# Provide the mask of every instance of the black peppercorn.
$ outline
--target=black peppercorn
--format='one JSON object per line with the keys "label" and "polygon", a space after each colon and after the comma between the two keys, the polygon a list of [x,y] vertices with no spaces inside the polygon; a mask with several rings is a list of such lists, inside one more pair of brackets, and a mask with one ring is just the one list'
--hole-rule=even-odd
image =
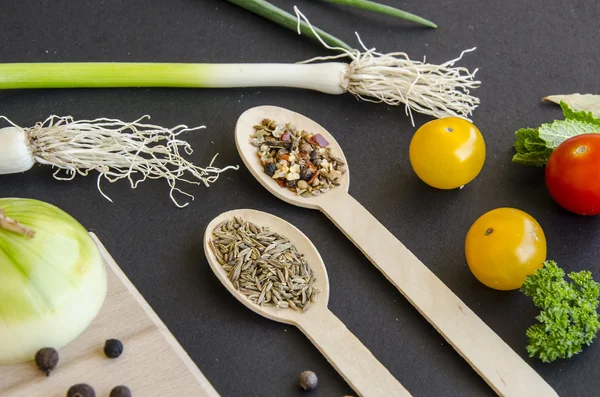
{"label": "black peppercorn", "polygon": [[304,168],[306,169],[302,169],[299,174],[301,180],[307,181],[311,179],[313,177],[314,173],[310,168]]}
{"label": "black peppercorn", "polygon": [[131,393],[130,389],[125,386],[117,386],[111,390],[110,395],[109,397],[132,397],[132,393]]}
{"label": "black peppercorn", "polygon": [[275,164],[271,162],[269,162],[264,166],[264,170],[267,175],[272,177],[274,174],[277,168]]}
{"label": "black peppercorn", "polygon": [[317,377],[315,373],[311,371],[303,371],[300,375],[299,383],[300,387],[304,390],[312,390],[316,388],[318,381]]}
{"label": "black peppercorn", "polygon": [[123,345],[119,340],[115,339],[110,339],[105,342],[104,351],[105,355],[110,358],[116,358],[120,356],[122,354],[123,350]]}
{"label": "black peppercorn", "polygon": [[287,188],[291,188],[290,189],[298,187],[297,186],[297,180],[286,180],[286,184]]}
{"label": "black peppercorn", "polygon": [[69,389],[67,393],[67,397],[95,397],[96,395],[94,390],[90,385],[84,384],[76,384]]}
{"label": "black peppercorn", "polygon": [[55,368],[59,360],[59,356],[57,351],[52,348],[42,348],[36,353],[35,358],[35,362],[39,369],[40,369],[46,373],[46,376],[49,376],[50,372]]}

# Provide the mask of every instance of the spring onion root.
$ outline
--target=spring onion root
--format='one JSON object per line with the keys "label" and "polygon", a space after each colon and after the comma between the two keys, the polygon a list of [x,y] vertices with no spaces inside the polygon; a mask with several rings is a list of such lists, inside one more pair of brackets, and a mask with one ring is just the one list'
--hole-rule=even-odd
{"label": "spring onion root", "polygon": [[17,173],[27,171],[36,163],[47,165],[57,168],[53,176],[59,180],[72,180],[78,175],[86,176],[92,171],[98,172],[97,186],[101,194],[108,200],[113,201],[102,191],[100,183],[103,177],[111,183],[126,178],[134,189],[146,179],[164,179],[169,183],[171,200],[180,208],[186,207],[189,203],[179,204],[173,195],[175,191],[189,197],[193,200],[193,196],[176,187],[177,182],[208,186],[217,180],[220,174],[229,169],[238,169],[238,166],[229,166],[222,169],[213,166],[216,156],[212,160],[209,166],[205,168],[194,165],[183,157],[183,152],[189,156],[193,152],[190,144],[178,138],[181,134],[204,128],[204,126],[192,128],[182,125],[169,129],[154,125],[141,123],[145,116],[133,122],[124,122],[119,120],[102,118],[76,121],[71,117],[52,116],[30,128],[21,128],[3,116],[0,117],[8,122],[13,126],[0,129],[0,174]]}
{"label": "spring onion root", "polygon": [[[411,60],[405,52],[387,53],[379,53],[373,48],[368,50],[356,32],[357,38],[363,50],[349,50],[339,47],[333,47],[321,40],[322,45],[331,50],[341,51],[340,55],[314,58],[303,63],[336,59],[348,57],[352,60],[344,82],[344,89],[356,97],[369,102],[384,103],[395,106],[405,104],[405,112],[411,119],[412,125],[415,125],[412,111],[439,118],[451,116],[462,117],[468,119],[480,102],[478,98],[471,95],[469,90],[479,88],[480,82],[474,80],[477,69],[472,72],[463,67],[455,67],[455,63],[462,59],[464,54],[476,50],[473,48],[462,52],[459,57],[439,65]],[[302,20],[310,26],[310,21],[294,6],[299,23]],[[313,31],[314,35],[320,39],[317,32]]]}

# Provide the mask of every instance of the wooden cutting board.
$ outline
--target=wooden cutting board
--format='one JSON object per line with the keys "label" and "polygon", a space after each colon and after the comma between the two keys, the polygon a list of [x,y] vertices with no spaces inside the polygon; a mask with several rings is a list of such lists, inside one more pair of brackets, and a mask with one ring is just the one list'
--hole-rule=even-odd
{"label": "wooden cutting board", "polygon": [[[74,341],[59,352],[61,362],[48,378],[32,362],[0,367],[0,397],[65,397],[70,386],[79,383],[87,383],[95,389],[97,397],[107,397],[114,386],[125,385],[130,388],[134,397],[159,397],[176,396],[213,397],[219,395],[112,258],[94,233],[89,233],[99,247],[107,266],[108,288],[106,299],[100,312],[88,329]],[[103,352],[104,341],[111,338],[122,340],[125,352],[117,359],[108,359]]]}

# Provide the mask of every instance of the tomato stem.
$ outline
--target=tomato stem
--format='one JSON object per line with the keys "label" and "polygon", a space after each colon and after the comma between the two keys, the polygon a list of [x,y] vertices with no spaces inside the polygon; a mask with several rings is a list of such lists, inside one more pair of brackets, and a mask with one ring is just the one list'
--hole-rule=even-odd
{"label": "tomato stem", "polygon": [[493,228],[489,228],[485,231],[485,235],[488,236],[493,233]]}

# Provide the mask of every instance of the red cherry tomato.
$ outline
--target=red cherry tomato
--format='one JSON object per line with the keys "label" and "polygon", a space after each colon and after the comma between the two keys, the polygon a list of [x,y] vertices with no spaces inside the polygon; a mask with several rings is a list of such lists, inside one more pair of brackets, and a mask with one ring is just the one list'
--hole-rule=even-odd
{"label": "red cherry tomato", "polygon": [[550,194],[559,205],[567,210],[580,215],[595,215],[600,214],[600,133],[578,135],[568,139],[558,146],[552,153],[546,166],[545,175],[546,185]]}

